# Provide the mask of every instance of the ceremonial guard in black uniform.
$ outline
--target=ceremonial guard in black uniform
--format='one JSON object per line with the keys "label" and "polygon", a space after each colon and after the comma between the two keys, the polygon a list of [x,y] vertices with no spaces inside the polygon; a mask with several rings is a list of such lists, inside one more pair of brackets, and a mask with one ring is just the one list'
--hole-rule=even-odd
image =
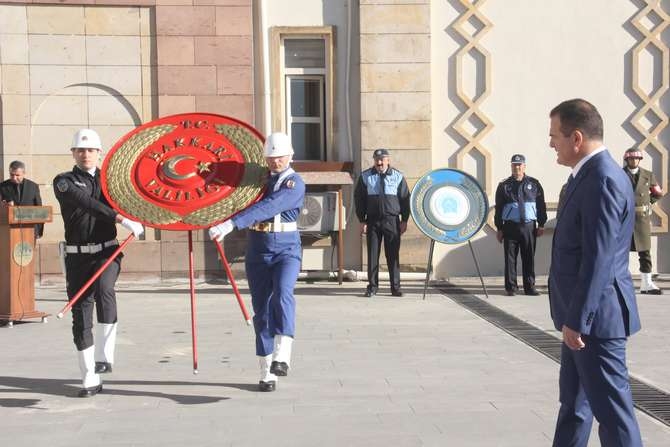
{"label": "ceremonial guard in black uniform", "polygon": [[297,229],[297,220],[304,202],[305,185],[302,179],[290,166],[294,152],[289,136],[283,133],[273,133],[265,140],[264,153],[271,173],[267,188],[261,200],[242,211],[229,220],[210,228],[209,233],[211,238],[220,241],[233,230],[248,228],[248,242],[245,260],[245,269],[252,297],[254,327],[256,335],[256,353],[259,359],[260,369],[259,390],[265,392],[275,391],[278,376],[287,376],[289,367],[295,330],[296,303],[294,296],[295,285],[300,271],[302,254],[300,235]]}
{"label": "ceremonial guard in black uniform", "polygon": [[[75,133],[71,149],[76,165],[72,170],[58,175],[53,182],[56,197],[60,204],[65,232],[65,243],[62,249],[65,259],[67,293],[70,300],[106,261],[118,247],[116,223],[119,223],[138,237],[144,232],[141,224],[123,217],[110,207],[101,190],[100,171],[97,167],[101,149],[100,137],[94,130],[83,129]],[[80,398],[92,396],[102,390],[102,382],[99,373],[111,373],[114,360],[114,353],[117,328],[117,310],[114,286],[120,271],[121,258],[120,254],[88,289],[72,308],[74,343],[77,349],[83,387],[79,394]],[[94,303],[97,316],[95,343],[92,330]]]}
{"label": "ceremonial guard in black uniform", "polygon": [[664,195],[653,173],[639,166],[643,156],[642,152],[635,148],[631,148],[624,153],[624,170],[630,178],[635,194],[635,224],[631,247],[631,251],[638,251],[641,279],[640,293],[659,295],[663,292],[654,284],[651,277],[652,267],[652,261],[650,252],[651,246],[651,209],[653,204]]}
{"label": "ceremonial guard in black uniform", "polygon": [[505,265],[505,288],[507,295],[514,296],[518,289],[517,276],[517,255],[521,252],[524,291],[526,295],[540,295],[535,286],[534,258],[536,243],[536,237],[542,236],[547,218],[543,188],[538,180],[525,174],[525,156],[516,153],[511,160],[511,169],[512,175],[500,183],[497,188],[495,202],[495,225],[497,229],[497,240],[504,243]]}
{"label": "ceremonial guard in black uniform", "polygon": [[405,178],[400,171],[390,166],[390,155],[388,149],[378,149],[373,152],[374,165],[361,173],[354,192],[356,214],[361,224],[361,233],[366,234],[368,258],[368,285],[364,296],[371,297],[377,294],[378,288],[379,258],[383,239],[391,286],[391,292],[393,296],[403,296],[400,285],[399,255],[401,236],[407,229],[407,224],[410,214],[410,193]]}

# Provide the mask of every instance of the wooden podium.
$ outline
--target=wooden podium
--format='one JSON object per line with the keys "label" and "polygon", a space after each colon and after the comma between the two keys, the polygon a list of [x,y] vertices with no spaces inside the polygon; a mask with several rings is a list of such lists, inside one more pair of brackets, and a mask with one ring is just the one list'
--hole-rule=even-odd
{"label": "wooden podium", "polygon": [[48,314],[35,310],[34,266],[35,250],[35,240],[34,225],[40,223],[52,222],[52,208],[48,206],[8,206],[0,203],[0,321],[5,321],[12,327],[14,321],[35,318],[41,318],[44,323]]}

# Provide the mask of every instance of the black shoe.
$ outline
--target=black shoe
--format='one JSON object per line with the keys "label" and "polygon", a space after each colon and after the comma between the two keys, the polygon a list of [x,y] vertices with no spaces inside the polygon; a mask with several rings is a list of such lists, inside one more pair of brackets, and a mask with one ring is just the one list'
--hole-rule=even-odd
{"label": "black shoe", "polygon": [[402,297],[404,296],[403,292],[399,289],[395,289],[391,291],[392,296],[397,297]]}
{"label": "black shoe", "polygon": [[112,373],[112,364],[107,362],[95,362],[95,368],[94,370],[96,374]]}
{"label": "black shoe", "polygon": [[274,361],[271,363],[270,372],[273,374],[277,376],[287,376],[288,374],[289,367],[287,363],[283,362]]}
{"label": "black shoe", "polygon": [[515,296],[516,294],[516,290],[512,289],[513,290],[507,290],[506,288],[506,295],[509,296]]}
{"label": "black shoe", "polygon": [[540,294],[540,293],[536,288],[532,288],[526,291],[525,290],[525,295],[534,296],[539,296]]}
{"label": "black shoe", "polygon": [[377,289],[375,288],[367,288],[367,289],[364,295],[366,297],[372,297],[376,295],[377,291]]}
{"label": "black shoe", "polygon": [[663,293],[661,289],[655,288],[657,289],[651,289],[643,291],[641,291],[641,294],[660,295],[664,294]]}
{"label": "black shoe", "polygon": [[100,385],[94,387],[88,388],[82,388],[78,393],[78,397],[85,398],[92,397],[101,392],[103,388],[101,383]]}
{"label": "black shoe", "polygon": [[274,381],[269,381],[267,382],[263,381],[259,381],[259,391],[264,392],[271,392],[275,391],[276,387],[276,381],[272,380]]}

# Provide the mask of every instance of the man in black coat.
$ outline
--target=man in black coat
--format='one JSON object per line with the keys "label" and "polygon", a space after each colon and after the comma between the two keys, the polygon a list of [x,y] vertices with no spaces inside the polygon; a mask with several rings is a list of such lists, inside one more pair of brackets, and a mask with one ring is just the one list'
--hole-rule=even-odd
{"label": "man in black coat", "polygon": [[[0,183],[0,201],[12,206],[42,206],[42,201],[38,184],[26,178],[25,177],[25,164],[21,161],[16,160],[11,162],[9,166],[9,179]],[[43,224],[37,224],[35,227],[35,237],[40,239],[43,234]]]}

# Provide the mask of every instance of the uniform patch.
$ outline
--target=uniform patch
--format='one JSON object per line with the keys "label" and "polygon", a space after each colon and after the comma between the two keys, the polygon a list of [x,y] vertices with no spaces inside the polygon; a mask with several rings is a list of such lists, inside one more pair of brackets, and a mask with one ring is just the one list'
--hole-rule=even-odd
{"label": "uniform patch", "polygon": [[64,179],[62,179],[58,181],[56,185],[57,189],[61,192],[65,192],[67,191],[69,187],[68,182]]}
{"label": "uniform patch", "polygon": [[287,180],[285,184],[286,184],[287,188],[292,189],[295,187],[295,181],[291,180]]}
{"label": "uniform patch", "polygon": [[530,190],[532,189],[532,185],[528,184],[530,185],[527,185],[527,189]]}

